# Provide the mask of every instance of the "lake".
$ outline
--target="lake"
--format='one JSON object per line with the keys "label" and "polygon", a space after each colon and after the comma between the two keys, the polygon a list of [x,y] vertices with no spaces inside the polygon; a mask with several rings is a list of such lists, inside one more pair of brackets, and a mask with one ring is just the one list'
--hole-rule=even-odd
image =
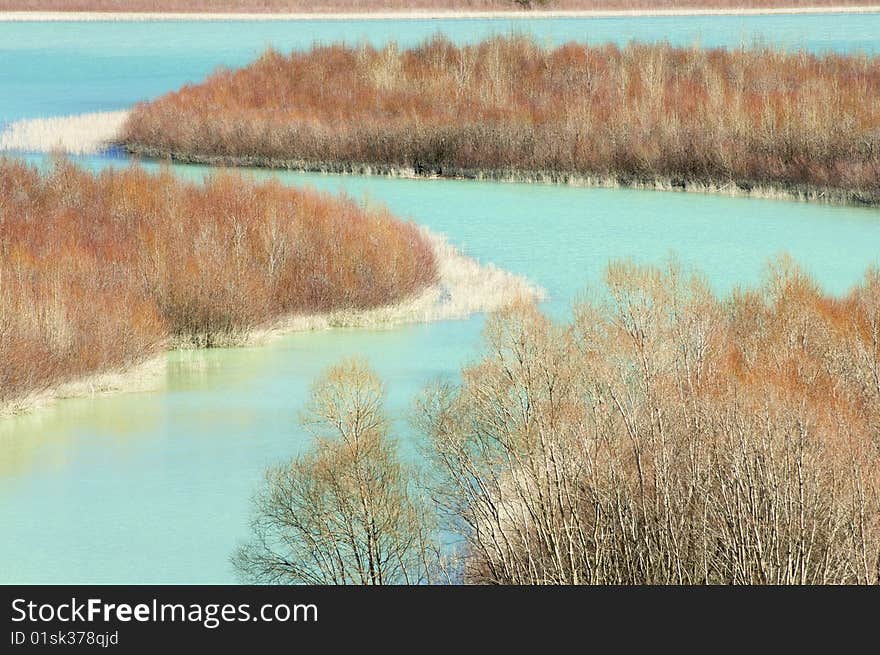
{"label": "lake", "polygon": [[[462,365],[478,357],[484,316],[464,320],[410,326],[389,330],[339,330],[294,334],[262,347],[168,354],[168,371],[158,391],[64,401],[27,415],[0,421],[0,583],[219,583],[235,581],[228,559],[236,544],[247,536],[248,503],[267,465],[285,460],[309,444],[296,419],[314,377],[345,355],[364,354],[384,379],[404,450],[414,451],[404,416],[417,391],[433,377],[454,378]],[[832,293],[841,293],[858,281],[868,265],[880,265],[880,211],[871,209],[681,193],[440,180],[414,180],[283,173],[282,180],[385,202],[395,212],[445,234],[467,254],[526,276],[549,291],[545,311],[564,320],[575,297],[589,290],[600,293],[602,270],[614,257],[661,264],[671,256],[703,272],[721,294],[740,284],[757,284],[769,259],[784,251],[792,255]],[[21,118],[119,109],[201,78],[219,65],[243,65],[270,44],[282,50],[335,41],[412,44],[439,31],[457,41],[474,41],[488,34],[530,32],[543,42],[665,40],[678,44],[733,47],[762,43],[820,51],[880,53],[880,14],[729,17],[343,22],[0,23],[0,123]],[[78,160],[92,168],[126,164],[118,159],[97,156]],[[200,177],[207,169],[180,166],[180,175]]]}

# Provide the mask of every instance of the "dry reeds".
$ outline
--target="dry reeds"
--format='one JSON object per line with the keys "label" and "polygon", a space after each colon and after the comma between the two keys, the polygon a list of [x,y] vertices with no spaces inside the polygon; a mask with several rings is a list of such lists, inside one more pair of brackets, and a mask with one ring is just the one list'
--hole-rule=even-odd
{"label": "dry reeds", "polygon": [[293,584],[345,584],[376,585],[429,583],[441,575],[431,506],[418,487],[418,476],[412,466],[401,462],[396,444],[390,436],[390,422],[384,410],[384,386],[363,360],[349,360],[331,368],[313,385],[310,403],[300,420],[316,442],[310,451],[285,464],[267,470],[265,485],[254,499],[251,539],[238,550],[232,561],[246,582]]}
{"label": "dry reeds", "polygon": [[324,0],[320,3],[306,0],[0,0],[0,11],[120,12],[247,13],[324,13],[396,11],[405,12],[448,10],[473,11],[509,11],[517,8],[528,9],[573,10],[591,11],[600,10],[648,10],[729,9],[783,7],[789,8],[864,6],[871,4],[863,0],[749,0],[744,2],[731,0]]}
{"label": "dry reeds", "polygon": [[439,385],[428,392],[418,408],[418,425],[429,436],[438,477],[434,493],[450,524],[465,539],[465,575],[470,582],[518,584],[778,584],[878,583],[880,579],[880,274],[874,270],[844,299],[829,298],[789,261],[776,264],[764,286],[719,301],[700,278],[678,271],[614,263],[607,272],[610,301],[582,303],[571,326],[555,325],[530,306],[511,307],[495,317],[487,328],[487,351],[481,362],[464,370],[461,385]]}

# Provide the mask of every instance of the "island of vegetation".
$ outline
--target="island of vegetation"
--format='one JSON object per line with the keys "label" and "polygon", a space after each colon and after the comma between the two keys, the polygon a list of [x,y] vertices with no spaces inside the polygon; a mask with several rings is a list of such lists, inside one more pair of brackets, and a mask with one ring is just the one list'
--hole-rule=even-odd
{"label": "island of vegetation", "polygon": [[566,182],[718,191],[869,204],[880,203],[880,58],[857,55],[786,53],[771,49],[720,49],[678,48],[667,45],[591,46],[571,43],[549,50],[528,37],[510,36],[459,47],[440,36],[411,49],[334,45],[286,55],[271,50],[242,70],[219,70],[205,81],[136,106],[122,129],[120,141],[133,153],[188,162],[293,168],[318,171],[376,173]]}
{"label": "island of vegetation", "polygon": [[92,174],[60,159],[46,174],[14,160],[0,160],[0,413],[27,408],[47,395],[77,395],[119,381],[102,382],[100,376],[132,369],[168,348],[234,345],[271,331],[345,325],[382,325],[460,316],[495,307],[517,296],[538,293],[518,277],[464,257],[444,241],[411,223],[398,220],[386,210],[308,190],[289,188],[276,181],[257,183],[230,172],[210,176],[203,184],[184,181],[167,169],[155,175],[135,167]]}
{"label": "island of vegetation", "polygon": [[251,537],[233,557],[243,581],[278,583],[355,584],[449,583],[509,584],[877,584],[880,579],[880,272],[873,270],[843,298],[830,297],[788,259],[775,262],[763,285],[718,298],[702,278],[672,265],[664,268],[619,262],[608,267],[605,299],[577,304],[571,324],[553,323],[530,304],[516,303],[496,313],[486,325],[484,356],[462,371],[460,382],[441,382],[428,387],[412,409],[413,429],[428,458],[423,470],[397,454],[393,424],[383,407],[383,384],[364,362],[343,362],[317,381],[302,417],[315,445],[287,464],[271,467],[254,502]]}

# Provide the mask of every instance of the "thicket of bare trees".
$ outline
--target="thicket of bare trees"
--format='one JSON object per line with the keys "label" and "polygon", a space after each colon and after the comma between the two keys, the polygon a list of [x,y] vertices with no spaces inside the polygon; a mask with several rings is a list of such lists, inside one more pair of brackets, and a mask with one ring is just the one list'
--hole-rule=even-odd
{"label": "thicket of bare trees", "polygon": [[690,184],[739,187],[770,186],[781,192],[860,202],[880,202],[880,61],[877,57],[788,53],[770,49],[685,49],[666,45],[590,46],[572,43],[548,50],[527,37],[498,37],[459,47],[439,36],[413,49],[331,46],[284,55],[271,50],[244,70],[220,70],[205,81],[135,107],[121,137],[131,150],[187,160],[345,170],[364,165],[372,170],[411,169],[423,174],[567,177],[596,177],[625,183],[660,183],[680,188]]}
{"label": "thicket of bare trees", "polygon": [[[617,262],[607,269],[608,299],[578,304],[571,324],[554,324],[528,303],[511,306],[489,319],[483,359],[464,370],[459,384],[433,384],[416,403],[414,424],[426,442],[432,498],[443,528],[462,538],[457,570],[468,583],[543,584],[803,584],[880,582],[880,273],[872,270],[845,298],[830,298],[789,260],[775,262],[761,288],[740,290],[725,299],[716,298],[703,280],[672,265],[664,269]],[[303,476],[327,475],[314,457],[270,482],[272,510],[295,513],[297,522],[320,520],[328,511],[277,495]],[[307,560],[315,546],[301,539],[296,556]]]}
{"label": "thicket of bare trees", "polygon": [[315,441],[312,450],[288,463],[268,470],[266,484],[254,500],[253,539],[238,550],[233,562],[245,580],[269,583],[344,584],[418,584],[438,581],[440,570],[432,512],[417,484],[417,474],[399,460],[396,445],[389,436],[389,423],[383,408],[384,392],[380,379],[360,360],[350,360],[331,368],[313,387],[311,401],[301,420]]}
{"label": "thicket of bare trees", "polygon": [[213,174],[203,185],[179,180],[168,170],[154,176],[136,167],[91,174],[61,160],[46,175],[21,163],[0,159],[0,404],[76,377],[136,363],[171,341],[207,347],[244,337],[249,330],[281,315],[380,306],[408,297],[435,281],[437,273],[432,247],[414,224],[399,221],[382,209],[364,209],[352,200],[285,187],[276,181],[256,184],[234,174]]}
{"label": "thicket of bare trees", "polygon": [[770,7],[831,6],[864,5],[864,0],[743,0],[342,0],[232,0],[0,0],[0,11],[87,11],[110,12],[169,12],[202,13],[226,12],[269,13],[318,13],[347,12],[457,10],[468,11],[508,11],[515,7],[578,10],[611,10]]}

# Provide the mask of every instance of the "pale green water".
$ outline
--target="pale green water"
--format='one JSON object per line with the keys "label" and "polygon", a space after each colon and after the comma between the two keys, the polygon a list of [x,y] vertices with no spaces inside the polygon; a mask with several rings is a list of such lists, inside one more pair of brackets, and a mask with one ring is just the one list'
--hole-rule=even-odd
{"label": "pale green water", "polygon": [[[0,582],[231,582],[228,555],[245,535],[248,500],[267,465],[289,457],[308,442],[295,423],[310,382],[323,368],[348,354],[365,354],[388,384],[390,409],[400,417],[424,382],[436,376],[454,376],[461,365],[477,356],[483,317],[382,331],[342,330],[292,335],[266,347],[169,355],[168,372],[160,391],[67,401],[30,415],[0,422]],[[447,235],[467,253],[529,277],[550,291],[546,310],[563,318],[572,299],[588,286],[597,287],[606,261],[623,256],[658,263],[673,253],[685,264],[704,271],[718,292],[757,282],[769,257],[786,250],[833,292],[841,293],[858,280],[867,265],[880,264],[880,211],[685,194],[502,184],[284,174],[283,179],[384,201],[394,210]],[[0,26],[0,115],[9,118],[115,108],[169,88],[220,63],[242,62],[265,42],[280,39],[290,47],[318,38],[385,39],[393,32],[416,40],[439,23],[378,24],[260,24],[243,27],[221,24]],[[767,41],[782,24],[781,41],[815,48],[880,50],[878,16],[723,20],[541,21],[539,34],[558,40],[588,33],[597,39],[639,37],[736,43],[759,35]],[[508,29],[508,22],[465,21],[442,26],[468,39]],[[135,55],[120,51],[122,39],[135,34]],[[97,167],[115,163],[98,157],[84,162]],[[180,172],[200,176],[202,169],[188,167]]]}

